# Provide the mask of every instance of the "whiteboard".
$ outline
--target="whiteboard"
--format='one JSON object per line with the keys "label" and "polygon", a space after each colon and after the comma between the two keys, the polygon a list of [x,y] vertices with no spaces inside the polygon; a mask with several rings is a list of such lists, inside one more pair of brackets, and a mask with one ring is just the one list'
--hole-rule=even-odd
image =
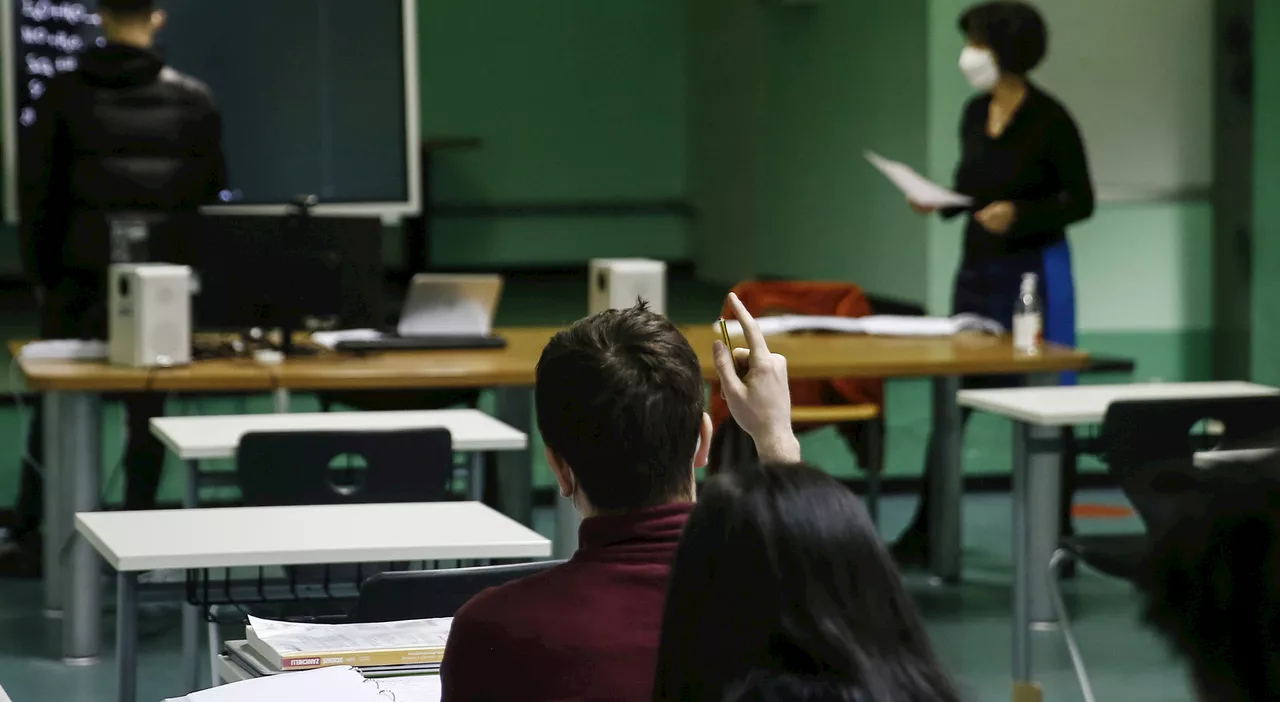
{"label": "whiteboard", "polygon": [[1151,200],[1204,195],[1213,182],[1214,46],[1214,0],[1032,0],[1044,15],[1050,31],[1048,58],[1032,75],[1032,79],[1065,103],[1080,125],[1100,200]]}

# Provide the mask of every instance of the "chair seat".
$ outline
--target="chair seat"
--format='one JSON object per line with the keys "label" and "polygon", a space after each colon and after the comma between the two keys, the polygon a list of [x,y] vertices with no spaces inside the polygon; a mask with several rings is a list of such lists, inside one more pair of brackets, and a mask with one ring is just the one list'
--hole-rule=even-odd
{"label": "chair seat", "polygon": [[1131,581],[1136,578],[1139,565],[1149,549],[1150,540],[1146,534],[1129,534],[1125,535],[1099,535],[1065,537],[1060,543],[1060,547],[1072,554],[1077,560],[1109,576]]}
{"label": "chair seat", "polygon": [[881,412],[880,407],[874,404],[860,404],[856,405],[829,405],[793,407],[790,415],[794,424],[832,424],[873,420],[879,417]]}

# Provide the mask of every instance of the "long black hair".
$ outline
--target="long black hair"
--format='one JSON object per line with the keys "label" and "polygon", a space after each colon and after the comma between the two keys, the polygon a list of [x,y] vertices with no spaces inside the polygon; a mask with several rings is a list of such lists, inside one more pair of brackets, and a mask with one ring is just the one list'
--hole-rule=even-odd
{"label": "long black hair", "polygon": [[[787,699],[956,702],[959,698],[949,677],[940,669],[915,607],[905,592],[898,573],[858,497],[828,475],[807,465],[762,465],[725,472],[709,480],[687,525],[674,562],[659,649],[654,695],[657,702],[681,700],[716,702],[726,699],[769,699],[785,688]],[[777,691],[769,690],[771,680],[787,681]]]}

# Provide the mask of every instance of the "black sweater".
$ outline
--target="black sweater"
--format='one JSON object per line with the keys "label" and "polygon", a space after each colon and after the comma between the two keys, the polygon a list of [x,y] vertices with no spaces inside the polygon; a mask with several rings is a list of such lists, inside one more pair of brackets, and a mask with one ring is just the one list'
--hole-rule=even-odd
{"label": "black sweater", "polygon": [[[1089,217],[1094,210],[1094,193],[1082,140],[1073,118],[1056,99],[1030,84],[1024,101],[1000,136],[993,139],[986,133],[991,94],[984,93],[973,98],[965,107],[960,130],[962,155],[955,173],[955,191],[975,199],[971,210],[949,209],[941,213],[948,218],[967,211],[970,215],[965,234],[964,256],[966,261],[982,260],[1049,247],[1065,239],[1065,227]],[[1002,235],[991,234],[973,219],[972,214],[992,203],[1006,200],[1014,202],[1016,214],[1009,231]]]}

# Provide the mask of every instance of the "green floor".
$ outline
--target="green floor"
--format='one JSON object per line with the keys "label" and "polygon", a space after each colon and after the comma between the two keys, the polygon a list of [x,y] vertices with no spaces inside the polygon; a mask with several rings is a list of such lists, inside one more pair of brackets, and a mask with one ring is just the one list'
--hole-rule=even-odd
{"label": "green floor", "polygon": [[[497,321],[499,325],[556,325],[568,323],[586,314],[586,280],[575,275],[517,278],[508,282]],[[889,383],[886,411],[888,434],[886,474],[891,477],[919,476],[929,429],[929,386],[925,380],[899,380]],[[1009,473],[1011,436],[1009,422],[987,416],[975,416],[966,434],[964,470],[973,475]],[[669,313],[679,324],[708,323],[718,317],[725,289],[686,279],[674,279],[669,290]],[[20,451],[24,438],[26,409],[21,406],[0,407],[0,436],[11,437],[6,443],[16,448],[0,457],[0,505],[11,506],[16,496]],[[834,430],[821,430],[803,438],[806,459],[840,476],[855,475],[854,459]],[[264,396],[211,399],[173,398],[168,411],[172,414],[219,414],[272,411],[270,397]],[[117,407],[108,407],[104,439],[104,464],[109,472],[104,482],[108,502],[115,503],[121,488],[118,466],[122,443],[122,421]],[[4,331],[10,339],[34,334],[28,315],[10,313],[5,315]],[[162,489],[161,499],[179,501],[182,489],[179,467],[171,460]],[[552,484],[540,450],[535,450],[535,481],[539,486]],[[313,397],[299,395],[293,403],[294,411],[312,411],[318,408]],[[11,390],[21,385],[12,366],[3,387]],[[1084,470],[1097,470],[1096,464],[1086,463]]]}
{"label": "green floor", "polygon": [[[965,572],[963,585],[939,588],[912,576],[907,582],[927,621],[928,629],[947,667],[955,673],[968,701],[997,700],[1009,697],[1010,511],[1006,495],[968,495],[964,507]],[[1077,630],[1101,699],[1131,702],[1181,702],[1191,700],[1180,665],[1169,658],[1160,642],[1138,624],[1136,603],[1127,586],[1087,572],[1068,586],[1068,605],[1076,615]],[[116,698],[110,641],[102,664],[83,668],[66,668],[55,660],[60,625],[40,616],[40,590],[37,582],[0,580],[0,683],[15,702],[106,702]],[[928,426],[928,386],[920,381],[891,382],[887,410],[889,426],[888,471],[893,476],[918,475]],[[585,312],[585,280],[510,281],[500,315],[499,324],[558,324],[571,321]],[[184,692],[178,679],[178,616],[161,610],[146,617],[139,675],[139,702],[152,702]],[[1008,473],[1011,442],[1008,424],[978,416],[966,437],[965,468],[969,474]],[[1047,700],[1081,700],[1060,636],[1054,631],[1034,635],[1036,677],[1044,684]],[[670,289],[671,315],[681,323],[707,323],[717,316],[723,290],[691,282],[674,281]],[[7,432],[13,449],[0,462],[0,501],[12,502],[24,428],[17,409],[0,409],[0,436]],[[852,459],[834,434],[823,432],[805,439],[805,458],[840,474],[852,471]],[[268,412],[271,405],[265,396],[245,400],[173,401],[169,411],[185,413]],[[881,529],[890,536],[902,528],[914,507],[913,497],[885,498]],[[120,420],[114,409],[108,415],[105,465],[117,466],[121,443]],[[1084,531],[1136,528],[1130,521],[1088,520],[1079,526]],[[21,315],[5,314],[8,337],[32,333]],[[534,525],[545,534],[551,534],[552,512],[540,507]],[[178,470],[169,470],[164,490],[167,498],[178,499]],[[1079,499],[1094,503],[1120,502],[1113,492],[1092,492]],[[297,410],[312,409],[315,401],[304,397],[294,403]],[[111,496],[119,492],[119,477],[108,483]],[[547,483],[545,466],[538,466],[540,483]],[[109,617],[105,631],[113,631],[114,621]]]}

